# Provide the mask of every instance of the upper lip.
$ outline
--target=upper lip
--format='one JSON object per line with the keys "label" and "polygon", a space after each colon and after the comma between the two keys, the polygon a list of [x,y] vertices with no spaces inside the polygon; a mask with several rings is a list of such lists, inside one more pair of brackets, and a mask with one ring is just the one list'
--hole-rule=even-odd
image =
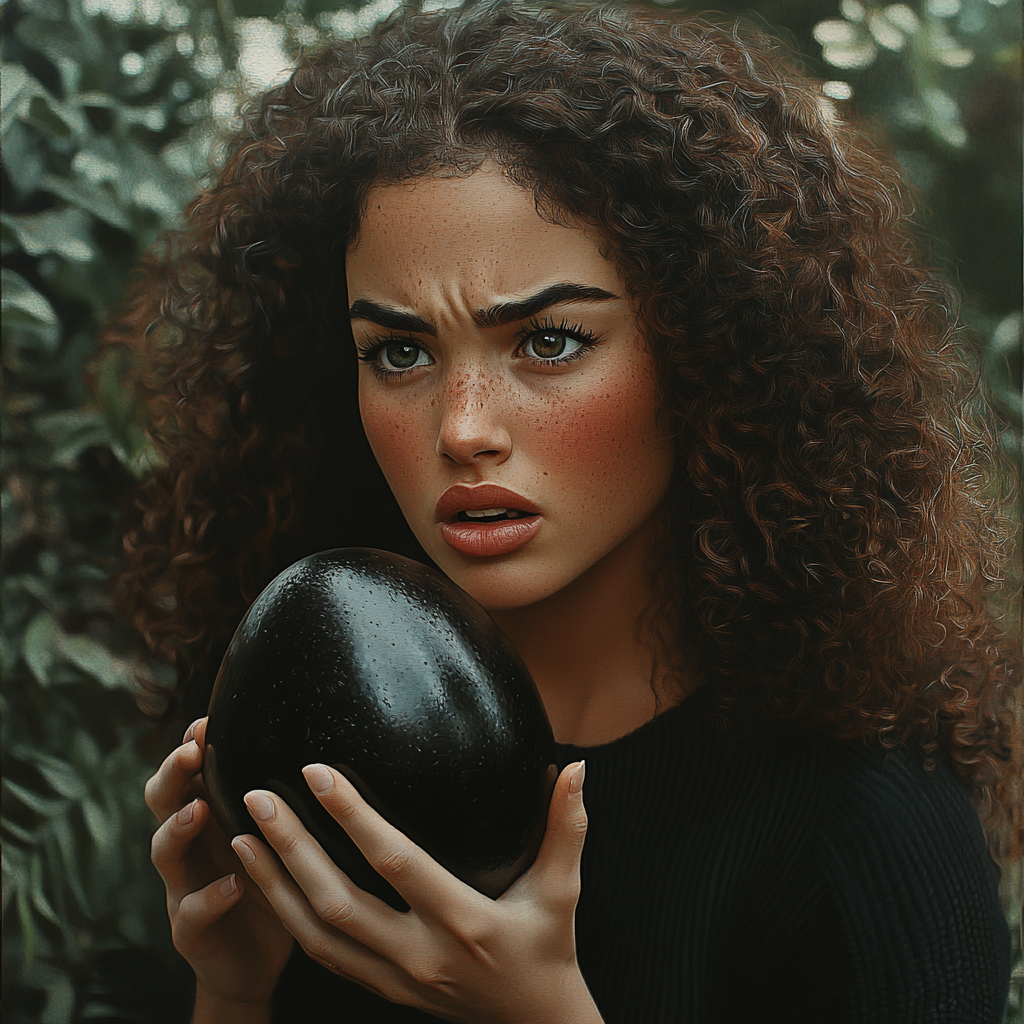
{"label": "upper lip", "polygon": [[536,505],[524,497],[506,488],[493,484],[468,485],[458,483],[448,488],[439,498],[435,510],[437,521],[442,522],[450,520],[459,512],[467,510],[484,510],[492,508],[513,509],[537,515],[540,511]]}

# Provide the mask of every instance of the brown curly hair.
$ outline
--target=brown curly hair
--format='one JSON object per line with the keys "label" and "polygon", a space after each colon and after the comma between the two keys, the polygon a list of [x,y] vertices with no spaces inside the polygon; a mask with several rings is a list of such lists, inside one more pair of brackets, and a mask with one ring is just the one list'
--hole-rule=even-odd
{"label": "brown curly hair", "polygon": [[142,278],[106,340],[135,347],[152,442],[164,463],[139,493],[137,518],[126,535],[120,601],[156,652],[177,664],[185,709],[201,713],[219,657],[244,609],[273,574],[303,553],[340,544],[375,544],[422,557],[372,460],[358,420],[344,285],[344,259],[370,186],[434,172],[467,173],[489,155],[536,196],[539,211],[600,226],[633,294],[660,372],[677,451],[658,586],[669,614],[661,634],[667,650],[682,635],[716,689],[723,718],[827,729],[840,738],[916,743],[926,757],[945,756],[972,785],[982,813],[1013,846],[1019,778],[1014,701],[1020,661],[988,603],[1006,568],[1012,534],[997,481],[1007,481],[971,342],[957,325],[955,300],[918,256],[897,174],[828,104],[776,41],[664,11],[500,3],[427,14],[400,13],[364,39],[339,41],[303,59],[289,81],[251,103],[217,178],[187,209],[187,226],[148,256]]}

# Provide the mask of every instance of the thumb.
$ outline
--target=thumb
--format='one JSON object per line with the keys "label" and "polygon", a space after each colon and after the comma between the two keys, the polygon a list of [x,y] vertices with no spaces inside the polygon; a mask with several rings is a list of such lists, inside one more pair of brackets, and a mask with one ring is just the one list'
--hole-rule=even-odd
{"label": "thumb", "polygon": [[539,881],[555,898],[571,900],[574,906],[578,897],[580,882],[580,859],[586,834],[588,821],[583,801],[582,789],[585,776],[585,760],[565,766],[556,782],[549,807],[546,833],[534,865]]}

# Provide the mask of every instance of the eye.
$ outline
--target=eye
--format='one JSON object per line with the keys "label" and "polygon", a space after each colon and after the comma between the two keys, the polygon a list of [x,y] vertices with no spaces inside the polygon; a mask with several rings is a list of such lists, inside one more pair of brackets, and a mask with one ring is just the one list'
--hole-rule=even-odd
{"label": "eye", "polygon": [[429,358],[422,348],[415,344],[408,342],[385,344],[377,351],[377,356],[382,368],[391,372],[407,370],[418,366],[430,364]]}
{"label": "eye", "polygon": [[520,334],[519,354],[543,362],[558,364],[580,357],[596,344],[594,334],[586,330],[580,325],[570,326],[564,322],[557,327],[552,324],[532,324]]}
{"label": "eye", "polygon": [[377,379],[395,381],[413,368],[430,365],[433,361],[423,348],[409,339],[397,339],[393,338],[358,346],[359,359],[368,365]]}

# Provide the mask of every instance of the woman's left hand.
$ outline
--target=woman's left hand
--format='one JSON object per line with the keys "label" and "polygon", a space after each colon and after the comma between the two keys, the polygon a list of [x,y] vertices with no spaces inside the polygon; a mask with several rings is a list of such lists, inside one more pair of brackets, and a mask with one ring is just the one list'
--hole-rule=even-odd
{"label": "woman's left hand", "polygon": [[232,843],[252,879],[258,883],[290,932],[315,961],[394,1002],[416,1006],[449,1021],[512,1024],[598,1024],[602,1020],[579,971],[575,952],[574,915],[580,887],[579,863],[588,819],[582,801],[583,764],[569,765],[559,776],[551,800],[545,837],[534,865],[495,902],[458,880],[373,810],[341,774],[320,764],[304,768],[305,779],[326,809],[343,826],[372,866],[400,893],[411,909],[401,913],[353,884],[306,831],[285,802],[273,793],[256,790],[246,796],[247,805],[276,854],[253,836],[238,836]]}

